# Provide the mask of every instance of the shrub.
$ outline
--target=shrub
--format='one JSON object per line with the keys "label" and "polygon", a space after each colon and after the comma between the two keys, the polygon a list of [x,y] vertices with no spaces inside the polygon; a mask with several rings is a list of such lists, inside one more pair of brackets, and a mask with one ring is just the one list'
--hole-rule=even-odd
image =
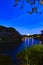
{"label": "shrub", "polygon": [[17,61],[19,59],[18,63],[19,62],[21,62],[20,65],[21,63],[25,65],[25,64],[32,65],[43,65],[43,45],[39,44],[41,45],[36,45],[26,49],[26,50],[23,51],[18,54],[17,55]]}

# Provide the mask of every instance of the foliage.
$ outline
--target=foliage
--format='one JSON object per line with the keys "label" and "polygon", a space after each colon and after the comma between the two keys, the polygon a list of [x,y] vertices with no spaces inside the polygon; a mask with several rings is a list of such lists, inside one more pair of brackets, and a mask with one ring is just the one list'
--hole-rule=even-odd
{"label": "foliage", "polygon": [[[36,1],[36,0],[14,0],[14,7],[18,6],[18,4],[21,2],[21,4],[20,4],[20,10],[22,10],[24,8],[24,5],[26,3],[26,4],[30,4],[28,6],[31,5],[31,11],[28,11],[28,14],[36,13],[36,14],[42,14],[43,13],[38,11],[39,8],[39,5],[41,6],[41,5],[43,5],[43,0],[38,0]],[[38,5],[35,5],[38,4]],[[19,2],[19,3],[18,2]],[[27,5],[26,6],[27,6]],[[33,6],[34,6],[34,7]],[[29,9],[29,8],[28,9]]]}
{"label": "foliage", "polygon": [[15,65],[13,61],[13,60],[12,56],[10,56],[6,54],[0,54],[0,65]]}
{"label": "foliage", "polygon": [[0,35],[1,41],[12,41],[16,42],[17,41],[21,41],[22,37],[21,39],[21,34],[17,31],[15,31],[17,30],[11,27],[9,27],[9,28],[4,26],[0,26]]}
{"label": "foliage", "polygon": [[[43,65],[43,45],[39,44],[41,45],[36,45],[29,48],[28,49],[21,52],[17,55],[17,58],[19,58],[19,62],[23,63],[24,63],[24,65],[28,63],[28,65]],[[23,62],[21,62],[21,61],[22,61]]]}
{"label": "foliage", "polygon": [[22,37],[20,33],[18,31],[17,32],[15,28],[10,27],[0,26],[0,51],[3,51],[3,49],[13,49],[17,47],[20,43],[22,41]]}

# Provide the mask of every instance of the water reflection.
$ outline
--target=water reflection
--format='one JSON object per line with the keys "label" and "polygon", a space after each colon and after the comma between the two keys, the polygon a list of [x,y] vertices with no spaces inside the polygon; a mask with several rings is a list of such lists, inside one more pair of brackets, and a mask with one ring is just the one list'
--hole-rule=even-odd
{"label": "water reflection", "polygon": [[13,54],[14,56],[18,53],[24,49],[26,49],[26,48],[31,46],[34,45],[39,44],[39,40],[37,39],[29,38],[25,38],[24,42],[20,43],[20,45],[15,49],[17,50],[13,51]]}
{"label": "water reflection", "polygon": [[9,51],[5,51],[5,53],[11,55],[15,58],[16,58],[16,54],[23,50],[23,49],[27,49],[26,48],[31,46],[34,45],[39,44],[40,41],[37,39],[29,38],[25,38],[24,42],[20,43],[20,46],[19,44],[17,48],[10,52]]}
{"label": "water reflection", "polygon": [[13,57],[13,61],[16,62],[16,57],[17,53],[18,53],[24,49],[26,49],[26,48],[31,46],[34,45],[39,44],[40,41],[37,39],[29,38],[25,38],[24,42],[20,43],[20,45],[18,45],[18,47],[14,50],[10,52],[9,51],[5,51],[5,54],[7,54]]}

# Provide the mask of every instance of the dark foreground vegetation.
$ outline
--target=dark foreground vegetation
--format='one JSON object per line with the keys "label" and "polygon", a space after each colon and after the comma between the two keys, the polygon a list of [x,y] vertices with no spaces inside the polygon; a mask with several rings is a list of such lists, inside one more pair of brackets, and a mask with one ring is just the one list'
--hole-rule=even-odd
{"label": "dark foreground vegetation", "polygon": [[18,53],[17,58],[17,63],[18,61],[17,65],[43,65],[43,45],[39,44],[41,45],[36,45],[22,51],[23,52]]}
{"label": "dark foreground vegetation", "polygon": [[0,54],[0,65],[15,65],[15,64],[12,57],[8,55],[4,54]]}

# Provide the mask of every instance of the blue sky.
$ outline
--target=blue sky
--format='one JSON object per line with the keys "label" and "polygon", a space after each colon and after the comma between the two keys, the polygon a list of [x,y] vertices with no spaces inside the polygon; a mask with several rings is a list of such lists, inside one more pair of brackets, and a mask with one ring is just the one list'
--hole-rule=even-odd
{"label": "blue sky", "polygon": [[[28,3],[27,5],[25,3],[23,11],[22,9],[21,11],[19,6],[20,4],[15,8],[13,7],[14,1],[15,0],[1,0],[0,3],[0,25],[9,26],[13,27],[18,31],[20,32],[18,33],[25,34],[29,34],[27,33],[32,34],[38,33],[36,34],[40,33],[40,32],[43,28],[43,12],[42,12],[41,16],[40,14],[33,14],[31,15],[27,14],[28,9],[28,5],[27,7]],[[43,11],[43,9],[41,6],[39,9],[40,12],[40,10]],[[30,5],[29,6],[30,8]]]}

